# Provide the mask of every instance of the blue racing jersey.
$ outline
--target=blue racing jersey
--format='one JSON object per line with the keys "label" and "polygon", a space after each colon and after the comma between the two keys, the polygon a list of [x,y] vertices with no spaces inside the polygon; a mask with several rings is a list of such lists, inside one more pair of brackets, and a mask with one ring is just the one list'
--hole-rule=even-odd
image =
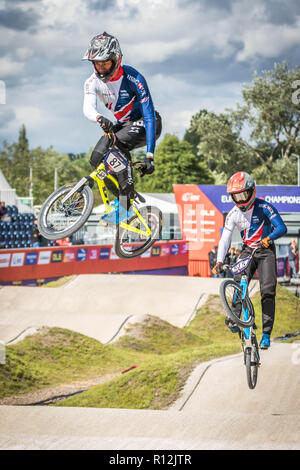
{"label": "blue racing jersey", "polygon": [[232,232],[236,226],[239,230],[244,244],[252,248],[256,247],[264,237],[268,237],[272,240],[275,240],[283,236],[287,231],[286,226],[276,208],[271,204],[260,198],[256,198],[252,207],[248,211],[243,212],[235,205],[228,214],[226,218],[225,224],[221,239],[219,244],[217,262],[223,262],[231,242]]}
{"label": "blue racing jersey", "polygon": [[86,117],[91,121],[96,122],[96,116],[100,114],[97,110],[97,99],[99,99],[108,109],[112,111],[117,121],[124,123],[128,121],[137,121],[143,119],[146,133],[146,138],[147,152],[153,154],[155,147],[156,117],[153,103],[147,83],[145,79],[137,70],[130,66],[124,65],[115,79],[105,83],[98,78],[94,72],[86,81],[84,87],[84,99],[83,110]]}

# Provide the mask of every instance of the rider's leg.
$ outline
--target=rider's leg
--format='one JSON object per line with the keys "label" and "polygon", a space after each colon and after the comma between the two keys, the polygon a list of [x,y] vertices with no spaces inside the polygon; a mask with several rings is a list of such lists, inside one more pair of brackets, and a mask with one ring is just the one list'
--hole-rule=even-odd
{"label": "rider's leg", "polygon": [[258,271],[260,283],[262,313],[263,333],[269,335],[271,334],[273,327],[275,315],[275,302],[277,278],[277,265],[276,260],[275,247],[273,246],[255,253],[254,255],[258,262]]}
{"label": "rider's leg", "polygon": [[[125,123],[115,134],[118,146],[124,153],[127,158],[130,159],[130,151],[137,148],[144,147],[146,144],[146,134],[144,121],[142,120],[132,122],[130,121]],[[119,174],[118,179],[120,186],[120,203],[123,207],[127,206],[127,209],[130,205],[130,199],[134,197],[135,193],[131,171],[127,174]],[[156,139],[159,138],[162,129],[161,118],[158,112],[156,112]]]}
{"label": "rider's leg", "polygon": [[94,170],[99,165],[104,158],[107,152],[109,147],[110,141],[109,137],[107,135],[103,135],[97,143],[91,155],[90,159],[90,163]]}
{"label": "rider's leg", "polygon": [[[144,122],[142,119],[137,121],[125,123],[119,131],[115,134],[119,142],[123,145],[130,151],[137,148],[144,147],[146,144],[146,134]],[[162,122],[161,117],[157,111],[156,114],[156,134],[155,136],[156,140],[160,137],[162,129]]]}
{"label": "rider's leg", "polygon": [[[246,270],[241,273],[234,276],[234,281],[240,284],[241,278],[243,275],[247,275],[248,279],[248,284],[253,276],[257,268],[257,266],[254,260],[250,264],[246,269]],[[232,307],[236,316],[240,317],[242,310],[242,303],[240,297]],[[236,324],[230,319],[227,316],[225,319],[225,323],[233,333],[238,332],[239,330]],[[240,260],[245,258],[251,254],[252,250],[248,247],[244,245],[238,259]]]}

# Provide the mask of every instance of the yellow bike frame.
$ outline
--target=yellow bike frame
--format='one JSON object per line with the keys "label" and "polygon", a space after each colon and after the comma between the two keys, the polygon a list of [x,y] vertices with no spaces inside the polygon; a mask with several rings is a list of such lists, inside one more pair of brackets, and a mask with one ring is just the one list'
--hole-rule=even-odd
{"label": "yellow bike frame", "polygon": [[[88,176],[97,182],[97,183],[101,198],[105,206],[105,214],[109,213],[114,209],[110,204],[106,186],[104,182],[104,177],[112,181],[112,182],[116,187],[119,192],[119,184],[116,178],[115,178],[110,174],[106,172],[105,166],[103,162]],[[119,226],[128,231],[137,233],[144,236],[149,237],[152,233],[152,232],[146,221],[142,216],[136,207],[132,204],[134,200],[132,198],[130,201],[132,209],[145,228],[145,230],[140,229],[124,222],[120,222]],[[100,176],[101,173],[105,175],[102,179]]]}

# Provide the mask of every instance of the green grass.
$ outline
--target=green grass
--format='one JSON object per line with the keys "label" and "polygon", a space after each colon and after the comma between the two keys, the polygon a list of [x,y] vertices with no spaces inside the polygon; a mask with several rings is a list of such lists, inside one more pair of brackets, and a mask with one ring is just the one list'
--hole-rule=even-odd
{"label": "green grass", "polygon": [[39,333],[26,337],[23,341],[6,347],[6,363],[0,366],[0,398],[20,393],[24,393],[48,387],[79,380],[96,377],[115,372],[130,366],[135,357],[131,350],[124,356],[121,350],[103,344],[96,340],[72,331],[60,328],[43,328]]}
{"label": "green grass", "polygon": [[[5,397],[61,384],[105,375],[118,372],[116,377],[89,390],[58,403],[54,406],[66,406],[150,409],[166,409],[178,398],[190,373],[197,364],[214,358],[239,352],[241,348],[238,336],[231,333],[224,325],[224,312],[218,296],[210,296],[207,302],[198,311],[195,317],[187,327],[180,329],[156,317],[148,316],[142,324],[132,325],[116,343],[106,346],[96,340],[77,333],[59,328],[44,328],[37,334],[27,337],[22,341],[6,348],[6,365],[0,365],[0,397]],[[273,337],[300,330],[300,301],[292,294],[278,285],[276,316]],[[253,299],[257,315],[258,333],[261,334],[261,319],[260,296],[258,292]],[[121,371],[133,365],[139,366],[121,375]]]}

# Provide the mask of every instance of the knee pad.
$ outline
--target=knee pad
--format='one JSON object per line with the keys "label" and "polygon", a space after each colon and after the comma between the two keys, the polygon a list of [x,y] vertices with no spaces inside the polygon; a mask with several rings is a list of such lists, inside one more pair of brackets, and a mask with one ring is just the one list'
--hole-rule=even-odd
{"label": "knee pad", "polygon": [[102,160],[103,160],[104,156],[103,154],[95,150],[93,150],[93,151],[90,158],[90,163],[91,165],[95,170]]}

